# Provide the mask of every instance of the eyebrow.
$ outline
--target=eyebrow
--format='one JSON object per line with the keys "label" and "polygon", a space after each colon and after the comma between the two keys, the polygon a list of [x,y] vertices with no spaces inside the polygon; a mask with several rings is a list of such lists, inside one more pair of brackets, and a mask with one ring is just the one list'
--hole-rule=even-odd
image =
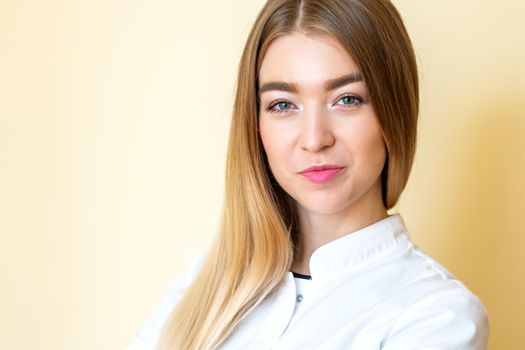
{"label": "eyebrow", "polygon": [[[324,85],[326,90],[330,91],[342,86],[352,83],[363,81],[363,76],[359,73],[354,73],[346,75],[330,80],[326,81]],[[286,82],[279,82],[268,82],[263,84],[260,88],[258,93],[259,97],[262,93],[269,91],[277,90],[278,91],[283,91],[288,92],[295,93],[299,90],[295,84]]]}

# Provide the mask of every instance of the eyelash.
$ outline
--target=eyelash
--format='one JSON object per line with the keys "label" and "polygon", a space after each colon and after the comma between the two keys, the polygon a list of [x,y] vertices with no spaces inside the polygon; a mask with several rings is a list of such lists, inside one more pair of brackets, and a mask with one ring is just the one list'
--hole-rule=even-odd
{"label": "eyelash", "polygon": [[[283,99],[279,99],[271,103],[269,107],[265,109],[267,112],[280,114],[286,112],[290,109],[280,110],[282,109],[274,109],[279,103],[284,102],[293,105],[292,103],[287,100]],[[351,107],[354,107],[363,103],[363,99],[355,95],[347,94],[341,96],[337,99],[336,104],[344,98],[349,97],[355,99],[357,102],[353,104],[349,105],[341,105],[346,107],[343,108]]]}

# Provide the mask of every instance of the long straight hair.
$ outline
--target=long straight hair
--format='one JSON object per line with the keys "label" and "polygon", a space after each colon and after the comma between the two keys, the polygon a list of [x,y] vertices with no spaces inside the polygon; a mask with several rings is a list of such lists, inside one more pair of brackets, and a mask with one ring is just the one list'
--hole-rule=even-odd
{"label": "long straight hair", "polygon": [[399,13],[389,0],[269,0],[261,10],[249,35],[240,60],[227,154],[224,204],[218,235],[195,278],[164,325],[158,345],[158,350],[207,350],[217,348],[229,336],[244,317],[281,286],[293,263],[295,242],[299,229],[295,204],[272,176],[258,132],[258,73],[265,53],[275,38],[297,31],[313,35],[323,34],[332,36],[344,47],[357,64],[367,85],[373,106],[380,123],[387,150],[387,157],[381,177],[383,203],[388,210],[395,205],[408,180],[416,148],[419,96],[417,65],[412,45]]}

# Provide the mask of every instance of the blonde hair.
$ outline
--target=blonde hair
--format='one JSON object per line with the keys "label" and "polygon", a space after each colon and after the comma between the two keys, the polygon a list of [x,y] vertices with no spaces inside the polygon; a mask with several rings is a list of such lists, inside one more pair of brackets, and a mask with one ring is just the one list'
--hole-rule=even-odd
{"label": "blonde hair", "polygon": [[269,0],[259,14],[247,40],[240,62],[228,144],[225,185],[225,198],[219,233],[197,275],[164,325],[158,346],[158,350],[205,350],[217,348],[233,331],[243,318],[262,301],[280,287],[293,262],[295,238],[299,230],[296,210],[293,201],[276,182],[270,171],[258,132],[258,115],[257,84],[259,68],[265,53],[274,39],[294,31],[301,31],[311,34],[328,34],[338,40],[356,62],[367,85],[373,105],[381,127],[387,150],[387,158],[382,174],[382,200],[388,210],[395,205],[408,180],[415,153],[419,99],[417,67],[412,45],[399,13],[391,2],[386,0]]}

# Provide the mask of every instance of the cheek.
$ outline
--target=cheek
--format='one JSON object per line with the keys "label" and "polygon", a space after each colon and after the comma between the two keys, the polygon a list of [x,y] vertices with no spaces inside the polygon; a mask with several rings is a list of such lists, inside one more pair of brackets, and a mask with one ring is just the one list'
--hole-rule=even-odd
{"label": "cheek", "polygon": [[380,158],[384,158],[386,154],[386,148],[383,137],[379,129],[370,130],[370,134],[368,134],[366,139],[365,144],[370,154]]}
{"label": "cheek", "polygon": [[264,151],[267,157],[269,157],[269,154],[272,154],[272,145],[270,141],[270,134],[268,129],[265,124],[261,122],[260,124],[259,122],[259,136],[261,140],[261,142],[263,146]]}
{"label": "cheek", "polygon": [[270,123],[260,122],[259,130],[262,143],[270,165],[276,160],[282,158],[284,155],[285,144],[286,142],[284,137],[287,136],[283,132],[282,128],[278,128]]}
{"label": "cheek", "polygon": [[368,151],[367,153],[371,161],[371,165],[372,165],[375,171],[381,172],[385,163],[386,159],[386,146],[382,135],[380,130],[376,130],[370,137],[367,144]]}
{"label": "cheek", "polygon": [[370,168],[369,171],[377,172],[377,168],[382,168],[386,159],[386,148],[380,127],[376,121],[362,126],[355,134],[354,142],[351,142],[351,146],[354,148],[356,156],[360,158],[360,162]]}

